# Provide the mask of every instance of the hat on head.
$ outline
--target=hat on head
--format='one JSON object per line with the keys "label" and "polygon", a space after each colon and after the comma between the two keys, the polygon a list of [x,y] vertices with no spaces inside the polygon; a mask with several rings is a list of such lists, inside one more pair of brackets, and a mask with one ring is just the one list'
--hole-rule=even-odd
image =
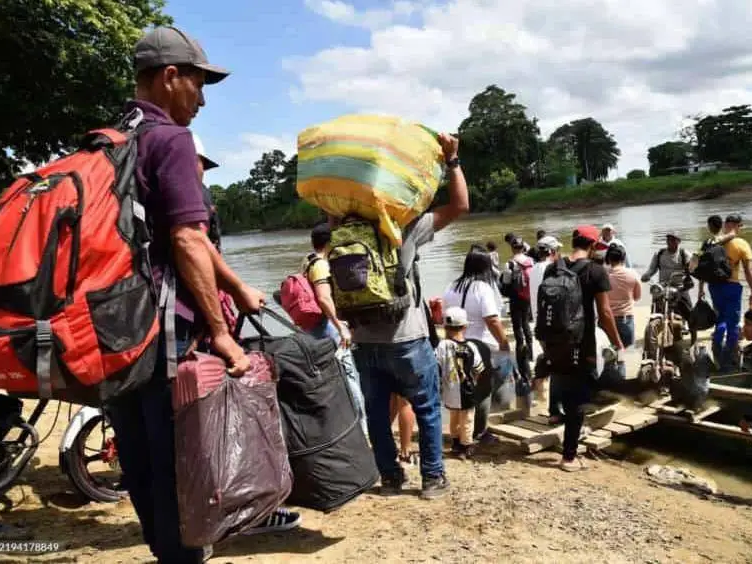
{"label": "hat on head", "polygon": [[219,164],[214,161],[210,159],[206,156],[203,144],[200,139],[196,133],[192,133],[193,140],[196,150],[198,157],[202,160],[203,164],[204,171],[219,167]]}
{"label": "hat on head", "polygon": [[725,222],[730,223],[742,224],[742,219],[740,214],[733,213],[735,214],[730,214],[726,217]]}
{"label": "hat on head", "polygon": [[615,232],[616,231],[612,223],[607,223],[603,225],[602,230],[610,230]]}
{"label": "hat on head", "polygon": [[509,243],[512,248],[523,248],[524,246],[524,242],[522,238],[517,236],[514,236]]}
{"label": "hat on head", "polygon": [[598,228],[593,225],[581,225],[576,227],[573,233],[573,237],[578,237],[586,239],[594,242],[598,241],[600,234]]}
{"label": "hat on head", "polygon": [[557,238],[553,236],[547,235],[538,240],[537,244],[537,248],[546,250],[553,251],[557,250],[563,246],[561,242]]}
{"label": "hat on head", "polygon": [[205,52],[197,41],[175,27],[158,27],[146,33],[136,44],[134,55],[134,67],[137,73],[146,69],[162,67],[169,65],[189,65],[205,71],[205,84],[216,84],[229,75],[229,71],[209,63]]}
{"label": "hat on head", "polygon": [[675,239],[679,241],[681,241],[681,237],[677,232],[673,230],[670,230],[666,232],[666,237]]}
{"label": "hat on head", "polygon": [[444,316],[444,322],[446,326],[455,328],[466,327],[468,324],[468,319],[466,311],[462,308],[457,306],[448,308]]}

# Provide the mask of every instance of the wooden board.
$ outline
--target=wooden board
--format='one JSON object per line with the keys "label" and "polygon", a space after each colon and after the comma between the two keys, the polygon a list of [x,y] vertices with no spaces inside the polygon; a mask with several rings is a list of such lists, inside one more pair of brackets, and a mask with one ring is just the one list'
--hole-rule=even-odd
{"label": "wooden board", "polygon": [[625,426],[629,426],[633,432],[658,422],[658,416],[654,413],[643,411],[638,411],[625,417],[617,419],[615,422]]}
{"label": "wooden board", "polygon": [[525,419],[521,419],[510,423],[512,425],[518,426],[542,434],[550,431],[554,428],[545,424],[541,424],[535,421],[531,421],[529,417]]}
{"label": "wooden board", "polygon": [[678,414],[686,410],[684,407],[672,406],[665,405],[657,408],[656,409],[657,412],[661,413],[674,414]]}
{"label": "wooden board", "polygon": [[495,412],[489,415],[489,423],[499,424],[508,423],[517,420],[525,418],[525,410],[519,409],[510,410],[499,412]]}
{"label": "wooden board", "polygon": [[603,437],[596,436],[592,434],[580,442],[586,446],[588,450],[593,450],[598,451],[608,447],[612,444],[611,438]]}
{"label": "wooden board", "polygon": [[617,436],[627,434],[632,432],[632,428],[629,426],[614,422],[612,422],[602,428],[612,433],[612,435]]}
{"label": "wooden board", "polygon": [[521,441],[538,437],[541,433],[535,431],[531,431],[511,424],[489,424],[488,429],[493,433]]}
{"label": "wooden board", "polygon": [[530,453],[538,452],[544,450],[560,445],[563,442],[564,426],[558,426],[545,433],[540,434],[536,436],[522,441],[523,447]]}
{"label": "wooden board", "polygon": [[706,418],[720,411],[721,407],[717,405],[713,405],[704,409],[698,413],[692,413],[692,420],[696,422],[701,421]]}
{"label": "wooden board", "polygon": [[663,415],[661,420],[687,428],[704,431],[714,434],[741,439],[752,443],[752,433],[745,433],[738,426],[727,425],[706,421],[701,421],[693,422],[683,417],[670,415]]}
{"label": "wooden board", "polygon": [[709,383],[709,396],[721,398],[752,402],[752,389],[743,388],[712,383]]}

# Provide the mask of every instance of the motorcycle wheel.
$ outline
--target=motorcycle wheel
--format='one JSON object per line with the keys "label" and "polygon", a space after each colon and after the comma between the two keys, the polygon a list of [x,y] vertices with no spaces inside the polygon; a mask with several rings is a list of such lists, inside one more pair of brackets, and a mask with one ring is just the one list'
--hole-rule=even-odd
{"label": "motorcycle wheel", "polygon": [[[127,492],[121,484],[122,473],[118,466],[114,437],[106,438],[104,434],[97,449],[86,445],[93,432],[103,428],[103,419],[105,431],[112,428],[101,414],[89,420],[81,429],[70,448],[64,453],[62,462],[63,470],[69,478],[76,490],[89,499],[100,502],[115,502],[127,496]],[[95,463],[109,465],[110,469],[105,474],[93,473],[89,467]]]}

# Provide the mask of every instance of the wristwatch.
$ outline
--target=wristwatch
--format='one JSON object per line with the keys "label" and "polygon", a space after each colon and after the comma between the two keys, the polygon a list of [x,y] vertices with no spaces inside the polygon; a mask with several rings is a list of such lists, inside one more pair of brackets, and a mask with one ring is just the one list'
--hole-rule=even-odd
{"label": "wristwatch", "polygon": [[452,159],[445,161],[446,166],[448,170],[454,169],[458,167],[460,164],[460,159],[457,157],[452,158]]}

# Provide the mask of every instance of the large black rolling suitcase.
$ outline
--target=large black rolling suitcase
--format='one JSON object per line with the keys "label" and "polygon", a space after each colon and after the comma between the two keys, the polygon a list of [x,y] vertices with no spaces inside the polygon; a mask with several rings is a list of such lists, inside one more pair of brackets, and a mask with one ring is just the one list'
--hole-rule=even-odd
{"label": "large black rolling suitcase", "polygon": [[[292,491],[287,501],[291,504],[327,512],[335,510],[373,486],[379,478],[374,457],[360,425],[359,413],[342,370],[335,356],[336,344],[330,339],[317,339],[297,329],[274,311],[265,309],[261,316],[242,317],[239,321],[237,330],[239,335],[244,318],[249,320],[257,335],[239,340],[246,350],[262,350],[273,357],[278,374],[278,397],[284,434],[294,478]],[[270,336],[270,331],[265,326],[266,317],[272,317],[277,325],[285,327],[289,334],[282,336]]]}

